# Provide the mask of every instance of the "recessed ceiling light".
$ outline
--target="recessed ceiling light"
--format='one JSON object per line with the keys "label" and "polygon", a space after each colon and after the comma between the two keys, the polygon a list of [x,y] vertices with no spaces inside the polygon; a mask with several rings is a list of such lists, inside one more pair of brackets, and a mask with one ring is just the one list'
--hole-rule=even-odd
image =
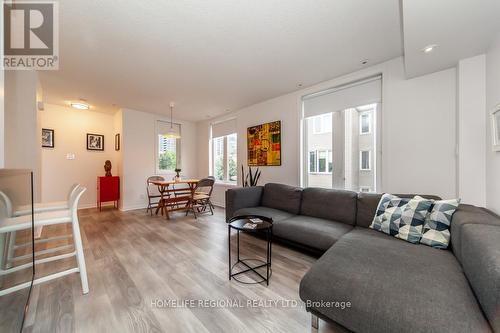
{"label": "recessed ceiling light", "polygon": [[428,54],[434,51],[437,46],[436,44],[432,44],[430,45],[429,45],[423,48],[422,51],[427,54]]}
{"label": "recessed ceiling light", "polygon": [[73,102],[71,103],[71,107],[72,107],[79,110],[88,110],[90,108],[88,104],[80,102]]}

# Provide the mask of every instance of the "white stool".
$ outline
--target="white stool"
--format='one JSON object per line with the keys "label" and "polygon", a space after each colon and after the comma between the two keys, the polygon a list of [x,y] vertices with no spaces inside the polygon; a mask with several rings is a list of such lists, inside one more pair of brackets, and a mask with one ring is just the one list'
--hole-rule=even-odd
{"label": "white stool", "polygon": [[[45,263],[76,256],[77,266],[67,270],[55,273],[39,278],[33,280],[33,285],[35,285],[61,277],[70,274],[79,272],[82,285],[83,294],[87,294],[89,290],[84,256],[77,211],[78,207],[78,203],[86,188],[82,187],[78,187],[75,191],[69,202],[69,209],[40,212],[34,214],[34,228],[52,225],[70,223],[72,224],[72,230],[73,246],[66,245],[37,252],[35,252],[35,264],[40,263]],[[13,256],[16,248],[15,241],[16,231],[31,229],[31,215],[23,215],[21,216],[0,218],[0,235],[7,236],[8,251],[7,252],[7,258],[0,258],[3,261],[0,266],[0,276],[6,275],[20,270],[32,267],[32,262],[11,267],[10,263],[17,260],[25,259],[32,255],[17,257]],[[26,282],[0,291],[0,296],[2,296],[30,286],[31,282]],[[52,256],[40,259],[36,259],[37,256],[49,254],[69,248],[74,248],[72,252]],[[0,199],[8,211],[8,204],[5,200],[5,195],[0,195]],[[16,247],[26,246],[26,244],[21,244]]]}

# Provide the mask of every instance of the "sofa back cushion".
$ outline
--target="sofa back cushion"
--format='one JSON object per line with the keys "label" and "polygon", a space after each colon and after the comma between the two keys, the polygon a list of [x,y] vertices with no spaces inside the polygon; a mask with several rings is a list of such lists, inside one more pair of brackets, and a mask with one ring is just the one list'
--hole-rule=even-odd
{"label": "sofa back cushion", "polygon": [[495,225],[500,227],[500,218],[493,213],[484,208],[465,204],[460,204],[453,216],[450,228],[451,238],[451,247],[454,254],[458,260],[462,263],[462,249],[463,227],[470,224],[476,224]]}
{"label": "sofa back cushion", "polygon": [[[357,208],[356,225],[362,227],[368,228],[371,224],[375,216],[379,202],[383,194],[375,193],[362,193],[362,192],[358,194],[357,204]],[[417,194],[394,194],[397,196],[403,198],[412,198]],[[429,195],[419,195],[422,197],[428,199],[440,200],[441,198],[437,196]]]}
{"label": "sofa back cushion", "polygon": [[356,215],[356,209],[357,193],[352,191],[316,188],[307,188],[303,190],[300,214],[308,216],[316,217],[335,221],[351,225],[355,225]]}
{"label": "sofa back cushion", "polygon": [[493,225],[471,224],[465,224],[462,229],[462,263],[464,271],[481,306],[494,332],[500,332],[500,226]]}
{"label": "sofa back cushion", "polygon": [[262,197],[262,205],[267,207],[282,210],[294,214],[298,214],[300,209],[301,200],[302,194],[302,188],[288,185],[272,183],[269,183],[264,186]]}

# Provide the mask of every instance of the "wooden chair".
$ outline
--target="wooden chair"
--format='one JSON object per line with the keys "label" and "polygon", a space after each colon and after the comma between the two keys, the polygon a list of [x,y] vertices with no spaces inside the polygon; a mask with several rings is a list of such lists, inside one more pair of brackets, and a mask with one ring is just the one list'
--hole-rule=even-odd
{"label": "wooden chair", "polygon": [[[34,228],[38,227],[61,224],[71,223],[72,227],[72,233],[73,245],[65,245],[38,251],[35,250],[35,264],[40,264],[68,258],[76,255],[77,267],[54,273],[33,280],[33,284],[35,285],[61,277],[70,274],[79,272],[81,281],[83,294],[87,294],[89,290],[83,249],[78,218],[78,204],[81,197],[87,189],[79,186],[69,203],[69,209],[58,210],[34,213]],[[31,243],[20,244],[16,244],[16,232],[23,230],[29,230],[32,226],[32,218],[31,214],[14,217],[9,216],[8,205],[5,201],[5,195],[0,195],[0,201],[3,205],[0,214],[0,235],[7,245],[7,255],[0,258],[0,276],[2,276],[32,267],[32,262],[21,264],[16,266],[11,264],[17,261],[31,258],[31,254],[18,256],[15,255],[15,249],[31,245]],[[1,296],[29,287],[32,282],[25,282],[0,291]],[[62,251],[69,248],[74,249],[71,252],[49,256],[45,255]],[[53,239],[35,241],[35,246],[40,243]]]}
{"label": "wooden chair", "polygon": [[147,186],[148,204],[146,212],[146,214],[149,210],[152,217],[154,207],[155,208],[158,207],[159,201],[161,197],[160,193],[158,191],[157,186],[153,185],[152,182],[155,181],[165,181],[164,177],[160,176],[152,176],[147,179]]}
{"label": "wooden chair", "polygon": [[186,212],[186,217],[191,210],[193,213],[196,220],[197,217],[197,213],[201,214],[207,212],[207,206],[213,216],[213,205],[210,200],[214,184],[216,179],[210,178],[204,178],[199,181],[196,186],[190,197],[188,204],[188,208]]}

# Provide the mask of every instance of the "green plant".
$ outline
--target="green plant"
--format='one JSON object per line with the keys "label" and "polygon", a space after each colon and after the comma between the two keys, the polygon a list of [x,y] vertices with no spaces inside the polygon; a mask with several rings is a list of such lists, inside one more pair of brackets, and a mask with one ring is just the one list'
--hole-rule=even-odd
{"label": "green plant", "polygon": [[159,163],[159,169],[162,170],[174,170],[176,166],[176,156],[175,152],[167,151],[163,152],[160,156]]}
{"label": "green plant", "polygon": [[254,174],[252,171],[252,169],[249,165],[249,170],[245,177],[245,173],[243,165],[242,166],[242,183],[243,187],[246,187],[257,186],[261,173],[258,167],[255,172]]}

